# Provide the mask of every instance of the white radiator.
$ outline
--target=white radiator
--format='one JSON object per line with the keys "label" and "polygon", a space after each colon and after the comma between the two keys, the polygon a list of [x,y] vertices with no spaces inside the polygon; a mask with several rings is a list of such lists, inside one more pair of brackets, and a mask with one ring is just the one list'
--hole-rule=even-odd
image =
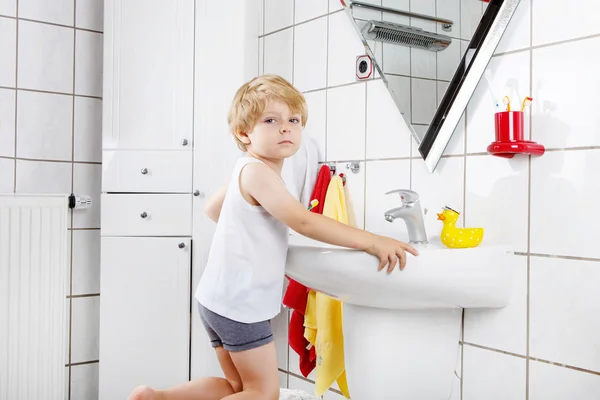
{"label": "white radiator", "polygon": [[69,211],[67,195],[34,195],[0,194],[0,400],[62,400],[66,399],[67,375],[66,371],[68,334],[68,304],[69,246],[68,233]]}

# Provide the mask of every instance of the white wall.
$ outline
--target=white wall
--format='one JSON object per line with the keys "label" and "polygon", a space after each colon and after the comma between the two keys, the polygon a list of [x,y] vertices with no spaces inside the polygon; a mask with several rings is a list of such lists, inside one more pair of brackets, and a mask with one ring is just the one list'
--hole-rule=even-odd
{"label": "white wall", "polygon": [[65,363],[69,372],[71,400],[92,400],[98,396],[98,344],[100,288],[100,213],[99,202],[101,167],[101,133],[103,0],[38,1],[30,0],[0,0],[0,192],[35,193],[71,193],[92,195],[95,204],[91,210],[78,210],[73,213],[71,232],[72,253],[70,289],[66,294],[71,300],[70,321],[69,356]]}
{"label": "white wall", "polygon": [[[600,166],[600,122],[595,99],[600,88],[597,72],[600,68],[600,29],[593,19],[583,17],[600,13],[600,6],[596,1],[523,0],[489,66],[497,96],[510,95],[517,107],[524,96],[531,95],[535,100],[526,113],[529,137],[547,146],[548,152],[540,158],[517,157],[511,161],[486,155],[486,147],[493,139],[493,106],[483,80],[466,109],[464,126],[457,129],[448,151],[433,174],[429,173],[404,128],[390,96],[381,81],[354,82],[354,58],[365,51],[337,0],[264,0],[263,29],[260,40],[260,72],[279,73],[304,91],[309,105],[309,121],[305,133],[320,143],[321,161],[337,162],[344,173],[346,161],[359,160],[362,168],[358,174],[346,173],[356,226],[394,235],[406,233],[401,220],[391,225],[382,219],[384,211],[396,205],[396,199],[383,196],[389,189],[410,188],[419,192],[428,211],[425,222],[430,235],[442,229],[434,214],[445,205],[461,210],[465,225],[485,227],[487,241],[507,241],[519,253],[519,273],[512,305],[497,311],[466,311],[462,347],[463,400],[498,399],[596,399],[600,391],[600,356],[599,321],[600,247],[595,243],[600,182],[596,176]],[[296,354],[287,348],[287,322],[284,314],[275,323],[283,382],[312,391],[311,382],[301,378]],[[412,0],[409,7],[439,9],[443,0]],[[467,7],[476,0],[446,0]],[[335,393],[328,393],[325,398],[337,398]]]}

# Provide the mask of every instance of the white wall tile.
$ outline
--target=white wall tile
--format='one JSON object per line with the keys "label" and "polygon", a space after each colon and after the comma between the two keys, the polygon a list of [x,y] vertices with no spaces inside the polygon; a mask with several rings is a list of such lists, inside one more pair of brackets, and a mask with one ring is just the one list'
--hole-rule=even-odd
{"label": "white wall tile", "polygon": [[478,26],[482,16],[483,12],[482,3],[479,1],[465,0],[461,0],[460,8],[461,16],[461,38],[470,41]]}
{"label": "white wall tile", "polygon": [[526,396],[526,360],[521,358],[470,346],[464,346],[463,373],[463,400],[524,400]]}
{"label": "white wall tile", "polygon": [[72,161],[72,134],[73,96],[25,91],[19,91],[17,102],[18,111],[17,116],[17,156],[25,158]]}
{"label": "white wall tile", "polygon": [[76,27],[99,31],[103,31],[104,15],[104,0],[76,0]]}
{"label": "white wall tile", "polygon": [[[436,15],[436,0],[410,0],[410,11],[420,14],[429,15]],[[427,31],[434,32],[436,31],[436,23],[432,21],[428,21],[423,19],[417,18],[411,18],[410,25],[414,27],[418,27],[423,29]]]}
{"label": "white wall tile", "polygon": [[18,86],[22,88],[69,93],[73,92],[73,48],[74,34],[73,29],[26,21],[19,21],[18,59]]}
{"label": "white wall tile", "polygon": [[55,0],[51,1],[43,0],[19,0],[18,6],[19,18],[22,18],[59,24],[63,25],[74,26],[74,0]]}
{"label": "white wall tile", "polygon": [[411,76],[414,77],[430,79],[436,79],[437,71],[437,53],[432,51],[415,48],[411,48]]}
{"label": "white wall tile", "polygon": [[329,0],[329,11],[330,13],[335,11],[343,9],[342,2],[341,4],[341,0]]}
{"label": "white wall tile", "polygon": [[531,34],[530,30],[531,24],[531,0],[520,0],[516,10],[495,51],[495,53],[500,53],[522,49],[529,47]]}
{"label": "white wall tile", "polygon": [[600,264],[596,262],[552,258],[532,257],[530,268],[530,356],[600,372],[600,340],[598,334],[600,330],[600,320],[597,315],[600,304],[597,287],[600,280]]}
{"label": "white wall tile", "polygon": [[529,400],[596,400],[600,391],[600,376],[545,363],[533,361],[531,361],[529,368]]}
{"label": "white wall tile", "polygon": [[300,0],[295,2],[295,23],[298,23],[327,14],[328,12],[328,3],[324,0]]}
{"label": "white wall tile", "polygon": [[73,281],[72,286],[73,295],[89,294],[100,293],[100,230],[73,230],[73,246],[72,277]]}
{"label": "white wall tile", "polygon": [[265,53],[264,58],[264,73],[271,73],[279,75],[291,82],[292,80],[293,54],[293,27],[279,32],[269,35],[264,38],[264,49]]}
{"label": "white wall tile", "polygon": [[411,120],[413,124],[430,124],[437,108],[437,88],[436,81],[415,78],[411,78]]}
{"label": "white wall tile", "polygon": [[596,214],[598,204],[597,200],[600,196],[600,182],[595,171],[600,170],[600,150],[583,150],[581,151],[549,152],[538,158],[532,160],[531,185],[531,251],[537,253],[600,258],[600,247],[597,242],[595,224],[588,224]]}
{"label": "white wall tile", "polygon": [[17,47],[16,32],[17,28],[15,20],[7,18],[0,17],[0,54],[3,54],[0,58],[0,86],[11,87],[15,87],[16,59],[16,45]]}
{"label": "white wall tile", "polygon": [[327,17],[323,17],[295,27],[294,52],[294,85],[301,91],[305,91],[326,88],[327,72]]}
{"label": "white wall tile", "polygon": [[366,101],[365,96],[366,83],[360,83],[353,85],[340,87],[328,90],[327,99],[327,159],[331,161],[342,160],[362,160],[365,156],[365,113]]}
{"label": "white wall tile", "polygon": [[84,97],[75,97],[74,114],[74,161],[98,162],[102,162],[102,100]]}
{"label": "white wall tile", "polygon": [[451,44],[444,50],[436,53],[437,55],[437,79],[451,81],[461,60],[460,45],[460,40],[453,40]]}
{"label": "white wall tile", "polygon": [[0,14],[3,15],[15,17],[16,15],[16,0],[0,0]]}
{"label": "white wall tile", "polygon": [[346,183],[344,189],[348,214],[349,225],[363,229],[364,227],[365,191],[365,163],[360,161],[359,166],[360,170],[355,173],[350,170],[348,163],[344,162],[336,164],[336,174],[344,174],[346,178]]}
{"label": "white wall tile", "polygon": [[294,0],[265,0],[265,34],[294,25],[293,24],[294,6]]}
{"label": "white wall tile", "polygon": [[527,339],[527,296],[528,288],[527,257],[518,256],[515,265],[508,266],[515,269],[515,278],[513,284],[513,293],[509,305],[500,309],[465,309],[464,340],[467,342],[526,356]]}
{"label": "white wall tile", "polygon": [[258,40],[259,46],[258,67],[258,74],[261,75],[264,73],[264,38],[259,38]]}
{"label": "white wall tile", "polygon": [[383,70],[385,74],[395,74],[407,76],[411,75],[411,48],[403,46],[400,46],[388,43],[382,43],[382,51],[383,53],[382,58],[375,60]]}
{"label": "white wall tile", "polygon": [[88,209],[74,211],[73,228],[100,228],[100,219],[101,207],[100,200],[101,184],[102,166],[99,164],[74,164],[73,189],[75,193],[91,196],[92,200],[92,207]]}
{"label": "white wall tile", "polygon": [[411,83],[409,77],[389,75],[391,76],[387,76],[388,84],[388,89],[392,94],[392,96],[402,116],[407,123],[411,123]]}
{"label": "white wall tile", "polygon": [[304,94],[305,99],[308,107],[308,120],[303,132],[303,136],[312,138],[317,145],[319,150],[319,161],[321,162],[326,160],[326,130],[327,112],[326,107],[327,103],[326,98],[326,90],[322,90]]}
{"label": "white wall tile", "polygon": [[566,3],[560,0],[546,0],[542,2],[538,1],[533,1],[533,45],[538,45],[581,37],[600,33],[600,27],[594,18],[583,18],[587,16],[597,15],[599,11],[599,5],[597,1],[593,0],[579,0],[573,3]]}
{"label": "white wall tile", "polygon": [[441,24],[436,24],[436,28],[438,33],[446,35],[457,39],[461,37],[461,27],[460,0],[436,0],[436,15],[441,18],[452,20],[454,23],[450,32],[444,31]]}
{"label": "white wall tile", "polygon": [[371,159],[410,157],[410,143],[411,133],[398,108],[387,88],[382,80],[376,80],[367,83],[367,124],[366,133],[367,137],[366,152],[366,158]]}
{"label": "white wall tile", "polygon": [[557,148],[600,145],[600,130],[598,126],[597,109],[595,105],[597,94],[600,90],[600,80],[592,78],[600,68],[600,57],[590,56],[600,51],[600,37],[551,46],[533,50],[533,92],[533,139],[550,148]]}
{"label": "white wall tile", "polygon": [[528,237],[528,207],[529,175],[528,160],[524,157],[520,157],[509,160],[491,156],[467,156],[466,183],[466,226],[480,226],[484,228],[484,242],[493,243],[501,243],[511,245],[514,251],[527,252]]}
{"label": "white wall tile", "polygon": [[17,160],[16,171],[16,193],[71,193],[71,163],[61,162],[51,162],[35,161]]}
{"label": "white wall tile", "polygon": [[5,89],[0,89],[0,156],[14,157],[15,129],[15,90]]}
{"label": "white wall tile", "polygon": [[[412,189],[418,193],[419,195],[423,212],[427,209],[427,214],[424,215],[424,219],[426,231],[429,238],[439,237],[443,226],[442,221],[437,221],[437,213],[441,212],[446,205],[458,211],[461,215],[458,224],[462,224],[462,215],[464,211],[463,199],[464,161],[462,157],[446,158],[441,159],[436,169],[432,174],[426,167],[425,162],[421,159],[412,159]],[[397,202],[399,202],[399,197],[397,197]],[[398,223],[403,223],[403,221],[398,221]]]}
{"label": "white wall tile", "polygon": [[85,31],[77,30],[75,61],[75,94],[102,97],[103,53],[103,35],[99,33],[94,33]]}
{"label": "white wall tile", "polygon": [[280,371],[279,374],[279,382],[280,388],[288,388],[288,376],[287,374]]}
{"label": "white wall tile", "polygon": [[71,358],[71,362],[75,363],[96,360],[99,358],[99,327],[100,319],[99,314],[100,300],[99,296],[90,297],[72,298],[72,319]]}
{"label": "white wall tile", "polygon": [[11,159],[0,158],[0,193],[12,193],[14,185],[14,166],[15,160]]}
{"label": "white wall tile", "polygon": [[99,395],[99,363],[94,363],[92,364],[88,364],[73,366],[71,368],[71,391],[70,398],[73,400],[97,400]]}
{"label": "white wall tile", "polygon": [[341,12],[329,16],[328,54],[328,86],[336,86],[356,81],[356,57],[366,53],[358,35],[345,12]]}
{"label": "white wall tile", "polygon": [[391,161],[370,161],[366,163],[366,175],[365,206],[366,222],[365,229],[369,231],[394,237],[404,240],[408,239],[405,222],[401,220],[397,220],[392,223],[387,222],[384,217],[384,213],[388,210],[400,206],[401,202],[399,196],[396,194],[385,195],[388,191],[399,189],[410,189],[410,160],[395,160]]}
{"label": "white wall tile", "polygon": [[[511,110],[519,110],[524,97],[529,96],[530,78],[530,57],[528,51],[493,57],[488,65],[491,75],[492,89],[500,104],[500,111],[504,111],[505,107],[501,99],[508,94],[511,101]],[[487,146],[495,140],[494,119],[495,109],[486,79],[482,77],[467,107],[467,153],[487,152]],[[524,116],[525,122],[525,139],[529,139],[529,116],[530,110],[525,110]]]}
{"label": "white wall tile", "polygon": [[283,370],[288,370],[288,331],[289,317],[287,308],[282,308],[281,313],[271,320],[271,325],[275,343],[278,367]]}

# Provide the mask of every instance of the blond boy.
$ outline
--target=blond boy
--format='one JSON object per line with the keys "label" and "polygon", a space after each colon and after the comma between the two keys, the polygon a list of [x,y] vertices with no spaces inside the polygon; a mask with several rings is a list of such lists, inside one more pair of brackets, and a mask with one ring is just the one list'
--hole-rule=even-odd
{"label": "blond boy", "polygon": [[206,214],[218,224],[205,270],[195,293],[201,318],[209,336],[223,371],[225,378],[204,378],[162,391],[154,390],[144,386],[136,388],[130,397],[131,400],[277,400],[279,396],[279,383],[277,362],[270,322],[280,311],[289,228],[305,236],[327,243],[365,251],[380,258],[379,271],[386,267],[389,274],[400,261],[400,270],[405,268],[407,251],[416,256],[418,252],[407,244],[345,225],[327,217],[309,211],[288,192],[281,178],[281,171],[284,160],[295,154],[302,140],[302,130],[307,120],[307,107],[303,95],[288,82],[277,75],[262,75],[242,85],[235,95],[228,117],[228,121],[238,147],[247,153],[237,163],[229,183],[212,196],[206,207]]}

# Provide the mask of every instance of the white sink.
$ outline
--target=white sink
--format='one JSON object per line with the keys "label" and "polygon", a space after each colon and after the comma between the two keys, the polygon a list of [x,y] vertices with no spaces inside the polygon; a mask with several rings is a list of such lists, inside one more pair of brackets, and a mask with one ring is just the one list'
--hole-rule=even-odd
{"label": "white sink", "polygon": [[440,243],[439,238],[430,238],[430,244],[415,246],[420,254],[417,258],[409,254],[405,271],[395,270],[389,275],[384,271],[377,271],[378,259],[364,252],[325,244],[294,234],[290,239],[286,271],[288,276],[312,289],[340,299],[343,303],[343,321],[346,371],[352,400],[392,400],[401,399],[446,400],[450,398],[453,385],[460,384],[454,373],[459,353],[459,348],[462,308],[499,308],[508,305],[512,294],[515,268],[514,255],[509,247],[484,242],[476,248],[464,249],[448,249]]}
{"label": "white sink", "polygon": [[507,306],[511,294],[513,270],[510,266],[513,255],[508,246],[483,243],[476,248],[464,249],[450,249],[441,244],[438,237],[431,238],[429,244],[413,246],[420,252],[418,258],[408,254],[407,266],[403,272],[397,269],[389,276],[385,271],[377,272],[378,259],[364,252],[326,244],[298,235],[292,235],[290,239],[286,273],[290,277],[317,291],[326,293],[349,304],[381,308],[401,309],[448,308],[495,308]]}

